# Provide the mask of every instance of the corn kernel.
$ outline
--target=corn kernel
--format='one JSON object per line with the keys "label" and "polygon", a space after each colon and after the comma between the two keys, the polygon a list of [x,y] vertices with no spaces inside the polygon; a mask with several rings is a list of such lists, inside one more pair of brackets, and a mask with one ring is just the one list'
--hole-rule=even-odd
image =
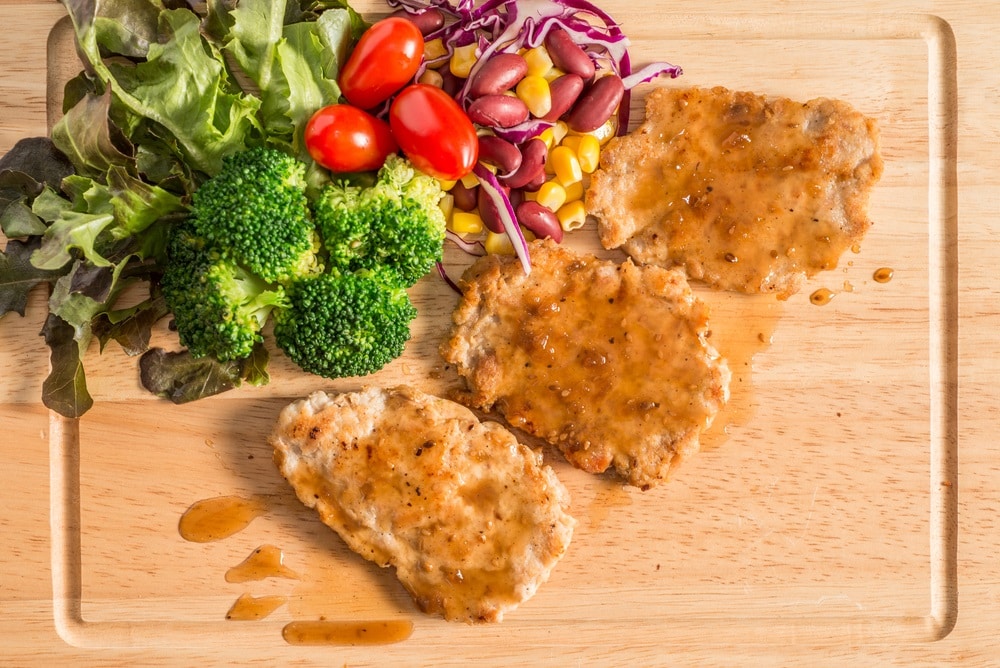
{"label": "corn kernel", "polygon": [[454,197],[449,193],[445,193],[438,202],[438,205],[444,215],[445,219],[450,227],[450,223],[454,210]]}
{"label": "corn kernel", "polygon": [[431,85],[438,88],[442,88],[444,83],[443,76],[436,70],[427,68],[418,78],[418,82]]}
{"label": "corn kernel", "polygon": [[450,229],[459,234],[478,234],[482,232],[484,228],[484,224],[482,219],[476,212],[454,211],[451,218]]}
{"label": "corn kernel", "polygon": [[576,152],[582,171],[588,174],[593,173],[598,167],[600,155],[600,142],[595,136],[588,134],[580,135]]}
{"label": "corn kernel", "polygon": [[442,191],[450,191],[454,187],[457,182],[456,180],[452,180],[438,179],[439,185]]}
{"label": "corn kernel", "polygon": [[479,45],[475,42],[465,46],[460,46],[455,48],[449,63],[449,67],[452,74],[460,78],[468,78],[472,68],[477,60],[476,52]]}
{"label": "corn kernel", "polygon": [[551,150],[552,146],[555,144],[554,131],[553,127],[549,127],[542,131],[538,136],[546,145],[547,150]]}
{"label": "corn kernel", "polygon": [[539,136],[545,143],[548,150],[561,143],[567,134],[569,128],[564,121],[557,121],[555,124],[545,129]]}
{"label": "corn kernel", "polygon": [[556,215],[564,231],[572,231],[578,229],[583,226],[586,220],[586,210],[582,200],[575,200],[565,204],[556,211]]}
{"label": "corn kernel", "polygon": [[557,79],[565,74],[565,72],[554,66],[542,75],[549,83]]}
{"label": "corn kernel", "polygon": [[[510,239],[506,233],[496,233],[487,231],[483,244],[487,254],[515,255],[516,252]],[[526,242],[531,242],[537,238],[531,231],[521,226],[520,230]]]}
{"label": "corn kernel", "polygon": [[567,198],[565,189],[558,182],[550,180],[545,182],[538,190],[535,197],[535,201],[554,212],[558,210],[566,202]]}
{"label": "corn kernel", "polygon": [[587,134],[594,136],[598,141],[602,147],[616,135],[618,128],[618,121],[617,114],[612,114],[612,116],[599,128]]}
{"label": "corn kernel", "polygon": [[424,57],[425,61],[430,62],[446,55],[447,51],[441,38],[440,38],[424,42]]}
{"label": "corn kernel", "polygon": [[554,127],[555,136],[558,144],[560,142],[565,138],[569,132],[569,127],[566,122],[562,121],[557,121],[553,127]]}
{"label": "corn kernel", "polygon": [[583,199],[585,189],[583,181],[578,181],[563,187],[566,194],[566,201],[570,202]]}
{"label": "corn kernel", "polygon": [[560,139],[558,135],[558,125],[554,125],[542,131],[538,136],[538,137],[544,141],[548,152],[549,151],[560,143]]}
{"label": "corn kernel", "polygon": [[516,86],[517,97],[523,101],[531,114],[537,118],[543,117],[551,111],[552,102],[549,84],[543,77],[535,75],[527,75]]}
{"label": "corn kernel", "polygon": [[489,230],[484,241],[484,248],[488,254],[507,255],[514,255],[515,253],[512,243],[505,233],[495,233]]}
{"label": "corn kernel", "polygon": [[473,189],[479,185],[479,179],[473,172],[469,172],[469,173],[462,177],[460,180],[465,187],[469,189]]}
{"label": "corn kernel", "polygon": [[544,76],[553,67],[553,63],[547,51],[544,46],[539,46],[528,50],[523,56],[528,66],[528,70],[527,74],[530,76]]}
{"label": "corn kernel", "polygon": [[575,153],[568,147],[560,145],[552,149],[547,162],[551,162],[552,166],[553,172],[560,183],[565,186],[582,180],[583,176],[582,170],[578,159]]}
{"label": "corn kernel", "polygon": [[565,146],[569,148],[575,153],[578,151],[581,140],[581,135],[573,134],[567,134],[560,143],[560,145]]}

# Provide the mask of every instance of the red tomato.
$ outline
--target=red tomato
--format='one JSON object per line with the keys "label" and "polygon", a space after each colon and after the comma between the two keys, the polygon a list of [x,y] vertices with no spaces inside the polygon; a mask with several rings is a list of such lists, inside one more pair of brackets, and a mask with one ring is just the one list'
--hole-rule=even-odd
{"label": "red tomato", "polygon": [[343,96],[354,105],[366,109],[370,109],[385,101],[413,78],[422,60],[424,48],[423,36],[413,22],[401,17],[390,17],[374,24],[362,35],[340,72],[339,83]]}
{"label": "red tomato", "polygon": [[455,100],[440,88],[426,84],[413,84],[403,89],[396,97],[390,108],[389,122],[393,135],[404,153],[417,168],[430,175],[447,180],[459,179],[470,172],[478,159],[478,141],[475,127]]}
{"label": "red tomato", "polygon": [[358,108],[349,105],[337,104],[324,107],[314,113],[305,128],[304,137],[307,150],[317,163],[334,172],[352,172],[373,170],[381,167],[388,155],[396,152],[398,148],[387,123]]}

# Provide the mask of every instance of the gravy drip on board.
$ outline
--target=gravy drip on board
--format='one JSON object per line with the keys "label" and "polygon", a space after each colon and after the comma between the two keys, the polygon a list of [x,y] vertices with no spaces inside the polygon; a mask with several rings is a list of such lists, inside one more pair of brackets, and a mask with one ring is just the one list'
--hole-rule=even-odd
{"label": "gravy drip on board", "polygon": [[[406,640],[412,633],[412,621],[401,620],[329,621],[322,617],[317,620],[294,620],[283,626],[282,637],[287,643],[297,645],[366,645],[387,644]],[[204,499],[192,504],[182,516],[178,529],[181,537],[191,542],[205,543],[233,536],[247,527],[253,519],[268,511],[268,498],[263,496],[243,497],[233,495]],[[264,545],[256,549],[241,563],[228,569],[225,576],[227,582],[240,583],[271,578],[301,579],[298,573],[283,565],[284,553],[274,545]],[[244,591],[225,614],[228,621],[260,621],[288,603],[291,597],[284,595],[254,596]]]}

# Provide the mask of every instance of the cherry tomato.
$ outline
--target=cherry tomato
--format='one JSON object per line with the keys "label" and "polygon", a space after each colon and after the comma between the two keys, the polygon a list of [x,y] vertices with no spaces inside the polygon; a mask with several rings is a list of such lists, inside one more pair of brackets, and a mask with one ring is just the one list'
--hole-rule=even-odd
{"label": "cherry tomato", "polygon": [[404,153],[419,170],[441,179],[450,180],[459,179],[470,172],[478,159],[478,141],[475,127],[455,100],[440,88],[427,84],[410,84],[398,94],[390,107],[389,122],[393,135]]}
{"label": "cherry tomato", "polygon": [[401,17],[391,17],[375,23],[362,35],[341,71],[339,81],[341,91],[345,98],[354,105],[366,109],[370,109],[385,101],[413,78],[422,60],[424,48],[423,36],[413,22]]}
{"label": "cherry tomato", "polygon": [[381,167],[388,155],[396,152],[398,148],[387,123],[358,108],[343,104],[325,106],[313,114],[305,127],[304,136],[307,151],[317,163],[334,172],[352,172],[373,170]]}

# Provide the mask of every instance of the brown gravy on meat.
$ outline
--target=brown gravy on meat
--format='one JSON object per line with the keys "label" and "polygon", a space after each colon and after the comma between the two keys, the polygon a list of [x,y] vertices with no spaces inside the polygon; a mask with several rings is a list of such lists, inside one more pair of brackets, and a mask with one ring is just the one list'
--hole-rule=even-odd
{"label": "brown gravy on meat", "polygon": [[[759,145],[769,146],[777,138],[766,132],[763,109],[752,115],[746,105],[723,106],[706,103],[702,113],[688,115],[688,124],[673,136],[660,136],[666,144],[672,144],[676,162],[665,167],[670,170],[669,182],[664,179],[664,167],[652,161],[635,167],[631,205],[636,208],[656,206],[663,208],[655,218],[663,221],[662,228],[670,230],[672,247],[685,250],[703,247],[717,256],[706,260],[706,279],[716,279],[711,266],[726,263],[726,272],[745,273],[766,283],[776,259],[783,255],[791,265],[833,269],[846,248],[837,221],[814,210],[810,203],[829,187],[818,170],[822,156],[801,134],[789,133],[780,138],[786,143],[773,159],[784,159],[780,164],[764,157]],[[709,170],[698,156],[713,154],[720,156]],[[746,202],[767,202],[765,208],[756,210],[747,207]],[[762,227],[772,244],[760,244]],[[804,123],[802,118],[788,118],[788,126]]]}
{"label": "brown gravy on meat", "polygon": [[[589,296],[593,284],[572,279],[572,271],[562,291],[552,291],[551,300],[539,290],[539,299],[526,314],[502,313],[500,317],[523,318],[519,340],[514,346],[496,352],[517,358],[526,372],[499,391],[505,405],[504,413],[514,426],[525,427],[528,420],[534,420],[533,433],[560,433],[563,438],[573,438],[575,423],[590,423],[604,442],[626,442],[633,439],[637,424],[650,420],[666,420],[673,424],[704,424],[712,415],[701,401],[690,401],[691,388],[703,385],[704,349],[699,339],[691,333],[691,323],[683,319],[665,320],[655,300],[632,289],[605,295],[603,302]],[[587,308],[562,309],[562,305],[571,300],[590,301]],[[585,470],[604,470],[608,462],[596,463],[593,468],[584,466]]]}
{"label": "brown gravy on meat", "polygon": [[587,206],[598,218],[602,242],[607,248],[621,247],[639,262],[686,267],[690,277],[723,289],[772,293],[784,298],[795,292],[803,278],[835,267],[845,250],[855,244],[870,224],[866,213],[868,190],[883,172],[874,123],[845,103],[822,98],[805,103],[719,89],[658,90],[649,96],[646,122],[631,134],[614,142],[602,156],[602,169],[594,175]]}

